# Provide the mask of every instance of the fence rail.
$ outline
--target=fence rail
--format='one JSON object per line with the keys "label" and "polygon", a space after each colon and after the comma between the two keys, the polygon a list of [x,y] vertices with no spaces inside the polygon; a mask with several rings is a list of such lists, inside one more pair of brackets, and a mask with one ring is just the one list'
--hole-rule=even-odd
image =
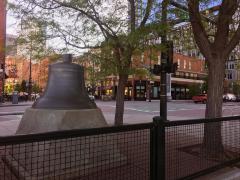
{"label": "fence rail", "polygon": [[240,116],[211,119],[204,119],[176,121],[162,121],[160,117],[155,117],[152,123],[118,126],[120,127],[108,127],[91,129],[73,130],[35,134],[0,137],[0,180],[18,179],[22,180],[43,179],[86,179],[103,180],[107,179],[120,180],[152,180],[165,179],[169,180],[176,179],[191,179],[210,172],[217,169],[238,163],[240,159]]}

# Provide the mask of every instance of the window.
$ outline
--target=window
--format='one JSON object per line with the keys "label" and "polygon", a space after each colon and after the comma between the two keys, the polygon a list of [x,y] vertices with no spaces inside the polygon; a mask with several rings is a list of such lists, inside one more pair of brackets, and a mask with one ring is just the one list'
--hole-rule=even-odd
{"label": "window", "polygon": [[180,59],[177,60],[178,66],[179,68],[180,66]]}
{"label": "window", "polygon": [[144,53],[142,53],[141,58],[141,62],[145,61],[144,60]]}
{"label": "window", "polygon": [[158,64],[161,64],[161,56],[159,54],[158,59]]}
{"label": "window", "polygon": [[184,69],[186,69],[186,60],[184,60]]}
{"label": "window", "polygon": [[189,70],[191,70],[191,62],[189,62]]}
{"label": "window", "polygon": [[228,75],[228,79],[232,79],[232,73],[229,73]]}

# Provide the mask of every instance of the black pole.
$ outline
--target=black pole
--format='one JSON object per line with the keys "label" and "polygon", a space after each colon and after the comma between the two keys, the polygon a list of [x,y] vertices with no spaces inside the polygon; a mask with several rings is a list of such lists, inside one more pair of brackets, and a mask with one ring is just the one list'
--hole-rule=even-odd
{"label": "black pole", "polygon": [[30,52],[29,68],[29,77],[28,92],[28,100],[32,101],[31,100],[32,88],[32,41],[30,47],[31,45],[30,49],[31,47]]}
{"label": "black pole", "polygon": [[[149,77],[149,82],[148,87],[149,93],[148,91],[149,95],[149,102],[151,102],[151,92],[152,90],[151,81]],[[149,64],[149,68],[151,71],[151,61],[152,53],[152,49],[150,46],[150,51]],[[151,40],[149,41],[151,42]],[[153,44],[149,44],[151,45]]]}
{"label": "black pole", "polygon": [[[162,120],[167,120],[167,94],[166,77],[166,71],[165,67],[167,66],[167,51],[161,51],[161,73],[160,94],[160,116],[164,119]],[[167,36],[166,38],[167,32],[166,28],[167,24],[167,10],[168,0],[164,0],[162,3],[162,18],[161,20],[164,27],[163,31],[161,35],[161,43],[165,46],[166,46]]]}
{"label": "black pole", "polygon": [[156,117],[154,117],[153,120],[154,126],[150,133],[150,143],[151,147],[150,166],[151,167],[150,178],[152,180],[165,180],[165,137],[165,127],[164,122],[166,121],[162,118],[158,116]]}

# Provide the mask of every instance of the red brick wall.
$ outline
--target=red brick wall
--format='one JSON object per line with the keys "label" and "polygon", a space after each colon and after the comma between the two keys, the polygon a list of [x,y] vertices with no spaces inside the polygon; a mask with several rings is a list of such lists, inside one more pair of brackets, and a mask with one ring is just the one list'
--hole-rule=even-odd
{"label": "red brick wall", "polygon": [[[16,74],[13,78],[13,76],[8,76],[10,77],[6,80],[8,81],[11,81],[11,77],[12,79],[14,78],[16,82],[21,83],[23,79],[24,80],[28,81],[29,79],[29,60],[23,59],[24,58],[12,57],[7,57],[6,60],[6,64],[9,68],[11,65],[16,66]],[[47,58],[42,60],[37,63],[32,63],[32,78],[33,82],[34,82],[42,88],[45,88],[47,83],[48,77],[48,69],[49,61]],[[8,75],[12,75],[8,72],[7,73]]]}
{"label": "red brick wall", "polygon": [[[173,60],[174,62],[178,62],[178,58],[180,61],[180,65],[178,69],[178,71],[190,72],[199,73],[205,73],[205,61],[203,60],[188,56],[182,55],[183,54],[174,53]],[[152,51],[153,52],[145,51],[143,55],[143,62],[142,59],[141,55],[133,56],[133,61],[132,66],[135,67],[148,67],[150,63],[149,61],[150,59],[150,53],[152,53],[152,58],[151,63],[153,67],[153,64],[157,64],[158,62],[158,56],[160,56],[160,54],[161,53]],[[185,62],[185,69],[184,66],[184,60]]]}
{"label": "red brick wall", "polygon": [[[6,1],[4,0],[0,0],[0,64],[4,64],[5,62],[5,47],[6,31]],[[2,75],[1,73],[0,82],[0,97],[2,93]]]}
{"label": "red brick wall", "polygon": [[[193,72],[198,73],[205,73],[205,62],[206,61],[202,60],[188,56],[187,56],[180,54],[174,53],[174,62],[178,62],[178,58],[180,61],[180,66],[178,68],[179,71]],[[185,69],[184,67],[184,60],[186,64]]]}

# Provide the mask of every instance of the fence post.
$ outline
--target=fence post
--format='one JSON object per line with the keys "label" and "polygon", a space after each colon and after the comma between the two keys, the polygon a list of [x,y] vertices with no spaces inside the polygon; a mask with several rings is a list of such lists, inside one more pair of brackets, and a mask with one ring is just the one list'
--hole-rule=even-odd
{"label": "fence post", "polygon": [[151,153],[151,171],[152,175],[151,176],[151,180],[165,180],[165,132],[164,119],[158,116],[153,118],[154,127],[153,128],[151,131],[151,141],[152,139],[151,148],[152,148]]}
{"label": "fence post", "polygon": [[153,120],[153,126],[154,124],[153,128],[150,129],[150,180],[155,180],[157,179],[156,175],[157,177],[156,171],[157,173],[157,162],[156,164],[157,156],[157,139],[156,141],[157,136],[156,134],[157,130],[156,125]]}

